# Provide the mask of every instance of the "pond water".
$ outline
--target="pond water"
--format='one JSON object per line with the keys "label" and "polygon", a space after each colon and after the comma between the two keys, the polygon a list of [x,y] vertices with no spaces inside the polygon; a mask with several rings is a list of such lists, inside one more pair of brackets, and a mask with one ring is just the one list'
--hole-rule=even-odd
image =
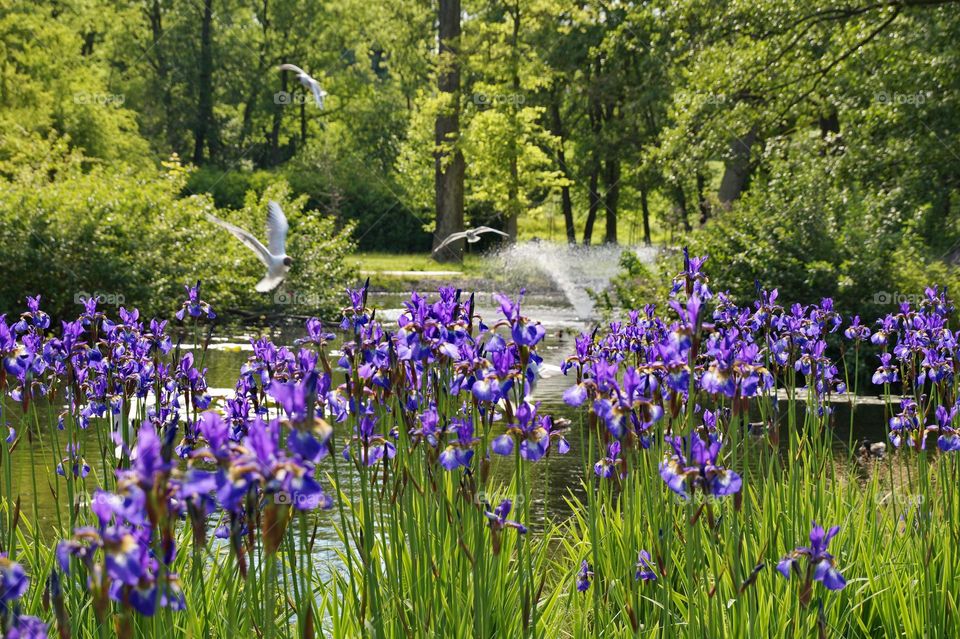
{"label": "pond water", "polygon": [[[544,360],[544,376],[537,385],[533,398],[541,402],[541,412],[571,419],[571,432],[567,435],[572,450],[566,455],[558,455],[553,449],[548,458],[531,467],[534,504],[531,511],[537,519],[562,517],[568,510],[566,499],[572,494],[581,494],[584,461],[577,430],[581,417],[562,402],[562,393],[571,383],[558,369],[564,358],[574,350],[574,339],[579,333],[592,327],[578,316],[578,311],[560,295],[527,295],[524,301],[524,314],[541,321],[547,329],[547,336],[538,348]],[[49,479],[54,476],[56,446],[47,427],[47,418],[40,415],[40,436],[31,443],[23,436],[13,456],[13,481],[25,515],[32,520],[34,472],[40,497],[38,514],[42,530],[52,534],[61,518],[65,519],[69,502],[64,493],[64,481],[59,482],[60,494],[55,495]],[[240,369],[251,354],[249,339],[260,331],[216,336],[202,363],[208,370],[208,382],[214,396],[230,394]],[[884,404],[875,397],[858,400],[854,441],[883,441],[885,434]],[[87,480],[89,491],[99,484],[96,477],[112,460],[92,457],[100,448],[98,437],[106,441],[106,434],[92,428],[82,432],[83,450],[93,470]],[[849,402],[845,400],[834,402],[834,445],[838,458],[846,458],[849,438]],[[400,315],[405,294],[370,293],[370,305],[378,309],[377,317],[386,324],[391,323]],[[484,319],[497,317],[497,309],[491,294],[477,295],[477,311]],[[508,481],[513,469],[513,460],[494,456],[492,468],[495,477]],[[334,513],[320,513],[320,538],[335,542]],[[292,329],[274,330],[270,335],[277,344],[290,345],[303,334],[302,330]],[[5,407],[6,422],[19,419],[20,408],[7,400]],[[46,405],[42,411],[55,414],[55,410]]]}

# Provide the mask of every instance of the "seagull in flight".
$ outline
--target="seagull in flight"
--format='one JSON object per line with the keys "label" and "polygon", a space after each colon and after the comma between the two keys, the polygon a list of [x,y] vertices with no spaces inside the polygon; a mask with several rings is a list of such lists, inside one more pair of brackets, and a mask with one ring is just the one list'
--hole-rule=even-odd
{"label": "seagull in flight", "polygon": [[465,238],[468,243],[473,244],[479,242],[481,233],[495,233],[505,237],[509,237],[508,233],[486,226],[481,226],[471,229],[466,229],[465,231],[452,233],[443,240],[433,251],[434,254],[453,242]]}
{"label": "seagull in flight", "polygon": [[308,74],[303,70],[295,65],[291,64],[282,64],[277,68],[282,71],[290,71],[295,73],[297,78],[305,88],[308,88],[312,93],[319,108],[323,110],[324,104],[324,99],[329,94],[320,87],[319,82]]}
{"label": "seagull in flight", "polygon": [[264,246],[253,234],[206,212],[206,217],[212,222],[227,230],[254,252],[267,268],[267,273],[257,284],[255,288],[257,292],[266,293],[276,288],[286,277],[293,263],[292,259],[286,254],[285,247],[288,225],[286,217],[278,203],[272,200],[268,202],[267,229],[268,245]]}

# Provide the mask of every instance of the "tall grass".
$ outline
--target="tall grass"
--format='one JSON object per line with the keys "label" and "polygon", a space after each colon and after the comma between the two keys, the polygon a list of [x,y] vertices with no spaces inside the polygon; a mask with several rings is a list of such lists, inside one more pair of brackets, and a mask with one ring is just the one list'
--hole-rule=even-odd
{"label": "tall grass", "polygon": [[[945,297],[901,316],[899,328],[874,344],[899,358],[883,389],[914,399],[919,418],[893,430],[893,450],[861,454],[835,436],[831,394],[847,390],[824,345],[841,325],[828,303],[786,312],[765,295],[746,311],[713,296],[695,262],[679,277],[672,317],[648,311],[581,338],[564,367],[571,380],[568,402],[581,406],[571,426],[544,413],[530,397],[544,329],[520,313],[519,301],[499,298],[503,318],[487,326],[475,313],[472,299],[448,289],[429,302],[414,294],[398,326],[380,326],[363,290],[352,292],[338,339],[313,320],[304,340],[289,350],[258,339],[231,397],[210,402],[203,371],[210,310],[192,294],[181,327],[145,326],[127,311],[116,325],[88,307],[85,320],[53,339],[41,311],[33,307],[0,337],[5,357],[2,414],[15,433],[0,445],[0,539],[8,559],[24,566],[32,585],[20,596],[5,584],[0,629],[12,635],[27,614],[41,618],[60,637],[414,637],[795,637],[958,636],[958,467],[952,445],[957,389],[954,374],[932,375],[932,351],[952,357],[952,338],[938,322],[950,315]],[[568,442],[582,461],[582,491],[568,494],[566,516],[543,518],[534,500],[544,457],[567,453]],[[813,523],[840,528],[828,547],[847,585],[830,591],[799,554],[787,580],[774,569],[795,547],[807,545]],[[41,502],[59,501],[53,521],[40,523]],[[708,461],[694,461],[696,443],[715,446]],[[914,350],[899,347],[925,335],[933,340]],[[127,565],[138,566],[139,581],[123,581]],[[923,446],[938,429],[940,450]]]}

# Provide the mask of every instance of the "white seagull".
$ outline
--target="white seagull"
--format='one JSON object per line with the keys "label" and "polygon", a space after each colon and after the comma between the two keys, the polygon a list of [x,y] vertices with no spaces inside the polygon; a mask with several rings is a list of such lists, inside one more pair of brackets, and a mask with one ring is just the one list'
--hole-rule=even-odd
{"label": "white seagull", "polygon": [[446,237],[433,251],[433,254],[451,243],[464,238],[468,243],[473,244],[479,242],[481,233],[495,233],[505,237],[509,237],[508,233],[486,226],[481,226],[475,228],[453,233]]}
{"label": "white seagull", "polygon": [[328,95],[320,86],[319,82],[308,74],[303,70],[295,65],[291,64],[281,64],[277,69],[282,70],[291,71],[295,73],[297,78],[303,86],[309,89],[312,93],[319,108],[323,110],[324,104],[324,99]]}
{"label": "white seagull", "polygon": [[260,241],[249,232],[206,212],[206,215],[209,220],[227,230],[254,252],[267,268],[267,273],[256,285],[256,291],[262,293],[269,292],[278,286],[286,277],[293,263],[292,259],[286,254],[285,245],[288,228],[288,222],[279,204],[272,200],[268,202],[267,229],[268,245],[264,246]]}

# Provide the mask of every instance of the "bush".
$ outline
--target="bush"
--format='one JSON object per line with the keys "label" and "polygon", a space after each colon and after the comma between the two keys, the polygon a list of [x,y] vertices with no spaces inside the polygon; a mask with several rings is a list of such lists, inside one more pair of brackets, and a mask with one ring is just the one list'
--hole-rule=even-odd
{"label": "bush", "polygon": [[[843,159],[809,161],[802,148],[792,148],[790,153],[770,161],[770,170],[757,176],[749,191],[729,210],[720,212],[706,227],[691,234],[686,240],[692,255],[709,255],[711,271],[739,304],[754,298],[757,284],[766,289],[779,288],[782,297],[809,304],[827,296],[833,298],[839,310],[869,317],[896,311],[896,300],[921,295],[926,284],[936,281],[951,286],[958,279],[932,247],[933,241],[923,231],[926,225],[925,211],[898,191],[878,192],[863,188],[844,171]],[[651,274],[635,272],[637,267],[629,265],[614,286],[617,297],[608,304],[632,308],[652,298],[648,278],[652,276],[660,286],[681,268],[678,253],[672,252],[661,258],[665,263]]]}
{"label": "bush", "polygon": [[[184,295],[183,285],[203,280],[203,296],[221,311],[263,312],[280,309],[287,315],[294,307],[315,314],[334,309],[333,297],[348,281],[342,259],[352,244],[334,229],[333,220],[303,209],[304,198],[286,202],[286,185],[274,185],[260,198],[249,194],[239,215],[218,211],[208,196],[180,197],[190,173],[176,162],[166,163],[163,170],[117,167],[83,170],[83,157],[59,147],[59,156],[46,162],[41,170],[24,171],[0,184],[0,255],[4,257],[5,275],[0,282],[0,308],[9,311],[23,307],[24,295],[42,293],[44,308],[59,317],[76,317],[81,296],[100,293],[109,301],[141,309],[145,314],[171,315]],[[299,304],[278,306],[273,296],[256,294],[253,288],[263,269],[248,249],[203,217],[204,211],[217,213],[262,234],[266,196],[279,200],[289,216],[291,228],[288,250],[296,259],[288,281],[297,288]]]}
{"label": "bush", "polygon": [[432,218],[432,211],[413,211],[398,195],[400,189],[391,183],[386,174],[364,165],[358,158],[348,155],[334,161],[323,148],[309,148],[297,156],[284,168],[273,171],[263,170],[224,169],[208,166],[192,171],[183,194],[208,194],[218,208],[243,209],[247,204],[247,195],[252,192],[262,195],[272,183],[285,180],[289,184],[292,197],[306,196],[304,207],[322,211],[333,219],[340,232],[348,228],[360,249],[394,252],[418,252],[431,250],[432,237],[424,228],[424,222]]}

